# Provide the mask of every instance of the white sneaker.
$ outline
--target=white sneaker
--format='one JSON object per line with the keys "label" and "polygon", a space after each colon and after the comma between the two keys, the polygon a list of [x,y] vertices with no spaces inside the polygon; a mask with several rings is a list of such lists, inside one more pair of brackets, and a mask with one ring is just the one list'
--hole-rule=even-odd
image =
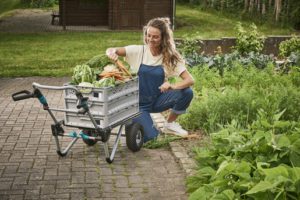
{"label": "white sneaker", "polygon": [[172,123],[165,122],[163,129],[163,132],[166,134],[172,134],[177,135],[183,137],[188,136],[188,132],[182,128],[179,124],[175,122],[170,122]]}

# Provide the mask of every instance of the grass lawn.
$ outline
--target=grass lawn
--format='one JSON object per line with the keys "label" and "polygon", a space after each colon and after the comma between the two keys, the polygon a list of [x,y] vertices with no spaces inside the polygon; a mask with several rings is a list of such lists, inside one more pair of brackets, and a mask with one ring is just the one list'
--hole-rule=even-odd
{"label": "grass lawn", "polygon": [[[78,64],[82,64],[95,55],[104,54],[106,47],[121,46],[132,44],[142,44],[142,31],[128,32],[129,31],[120,32],[111,32],[96,32],[84,33],[74,32],[52,33],[28,34],[22,34],[0,33],[0,77],[40,76],[70,76],[74,67]],[[227,18],[219,14],[200,11],[184,5],[177,5],[176,18],[176,28],[174,34],[176,38],[187,37],[215,38],[235,36],[234,26],[239,19]],[[288,29],[283,29],[264,25],[257,28],[266,35],[281,34],[290,34],[294,32]]]}
{"label": "grass lawn", "polygon": [[0,13],[1,16],[4,12],[9,11],[20,6],[20,0],[1,0]]}
{"label": "grass lawn", "polygon": [[16,9],[20,8],[24,8],[25,6],[26,5],[22,4],[20,0],[0,0],[0,18],[2,18],[2,17],[11,15],[13,10]]}
{"label": "grass lawn", "polygon": [[[179,37],[187,37],[210,38],[214,38],[229,37],[236,36],[236,31],[234,27],[240,21],[246,27],[252,23],[251,21],[242,21],[235,17],[228,17],[221,13],[212,11],[208,12],[202,11],[196,8],[191,7],[187,5],[177,5],[176,14],[176,30],[175,35]],[[265,35],[285,35],[296,34],[297,32],[290,28],[281,28],[277,26],[269,24],[256,24],[260,32]]]}
{"label": "grass lawn", "polygon": [[56,33],[34,34],[10,34],[0,33],[0,77],[21,76],[68,76],[72,74],[73,67],[77,65],[85,62],[96,55],[105,53],[106,48],[113,46],[122,46],[132,44],[137,44],[141,43],[141,33],[135,32],[103,32],[99,33]]}

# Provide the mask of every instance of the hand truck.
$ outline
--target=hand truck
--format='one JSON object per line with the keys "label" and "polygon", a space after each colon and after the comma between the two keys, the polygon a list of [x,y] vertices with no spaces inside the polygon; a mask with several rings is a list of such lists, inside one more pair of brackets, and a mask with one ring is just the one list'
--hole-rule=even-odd
{"label": "hand truck", "polygon": [[[17,101],[32,98],[37,98],[44,108],[50,115],[54,122],[51,126],[52,134],[54,136],[57,148],[57,154],[62,157],[66,156],[70,149],[77,141],[80,137],[87,145],[92,146],[102,140],[107,163],[113,163],[114,158],[121,135],[125,135],[127,147],[133,152],[139,151],[143,145],[144,132],[142,127],[140,124],[132,122],[132,119],[140,115],[138,108],[138,83],[137,78],[133,83],[136,89],[129,88],[125,89],[120,86],[101,89],[97,88],[98,89],[93,88],[93,96],[97,97],[101,96],[103,105],[97,106],[98,100],[90,100],[91,97],[85,95],[82,91],[80,87],[74,85],[54,86],[43,85],[36,83],[32,83],[33,89],[33,93],[27,90],[23,90],[12,94],[13,101]],[[45,97],[42,93],[40,89],[57,90],[65,90],[65,95],[66,109],[50,108],[50,107]],[[119,126],[115,141],[110,154],[108,144],[112,129]],[[72,138],[71,142],[62,150],[59,140],[59,137],[68,137]],[[52,111],[65,112],[65,120],[57,120]],[[99,114],[94,114],[93,111],[100,108],[106,108],[104,113],[111,116],[111,119],[105,115],[99,117]],[[79,133],[72,131],[69,133],[65,133],[63,126],[75,127],[80,129]],[[124,103],[131,95],[135,95],[136,100],[132,106]],[[70,94],[74,97],[76,96],[76,109],[73,105],[69,106],[74,99],[67,99]],[[108,108],[106,107],[113,103],[113,108]],[[116,105],[121,106],[121,109],[116,109]],[[105,126],[101,126],[100,122],[104,122]],[[125,126],[125,134],[122,134],[124,128]],[[83,88],[91,91],[90,88]],[[106,97],[106,101],[102,99]],[[72,118],[68,118],[69,114]]]}

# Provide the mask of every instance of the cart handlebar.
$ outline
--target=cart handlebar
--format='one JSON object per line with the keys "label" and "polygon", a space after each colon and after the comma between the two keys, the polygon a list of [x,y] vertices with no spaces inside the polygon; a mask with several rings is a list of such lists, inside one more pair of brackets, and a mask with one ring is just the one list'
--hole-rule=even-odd
{"label": "cart handlebar", "polygon": [[72,89],[76,91],[77,92],[79,92],[77,88],[73,86],[69,85],[65,86],[54,86],[42,85],[38,83],[34,82],[33,81],[32,86],[35,88],[49,89],[52,90],[59,90]]}
{"label": "cart handlebar", "polygon": [[[83,113],[85,113],[89,110],[87,102],[88,101],[88,97],[83,97],[82,93],[75,87],[71,85],[59,86],[54,86],[42,85],[38,83],[34,82],[33,81],[32,85],[35,91],[38,90],[39,92],[38,88],[44,89],[57,90],[63,90],[70,89],[74,90],[77,97],[78,98],[77,107],[79,109],[84,108]],[[40,97],[42,95],[37,95],[37,96],[43,105],[45,104],[46,100],[43,96],[41,100]]]}
{"label": "cart handlebar", "polygon": [[13,94],[12,95],[13,100],[16,101],[32,98],[38,98],[38,99],[43,106],[45,110],[48,110],[49,108],[47,101],[45,97],[42,93],[39,88],[43,89],[58,90],[63,90],[70,89],[74,90],[77,98],[78,99],[77,104],[77,109],[80,109],[80,112],[84,114],[87,112],[89,112],[88,101],[88,97],[83,97],[82,93],[75,87],[70,85],[60,86],[54,86],[42,85],[35,82],[33,82],[32,85],[34,89],[33,93],[26,90],[24,90],[20,91]]}

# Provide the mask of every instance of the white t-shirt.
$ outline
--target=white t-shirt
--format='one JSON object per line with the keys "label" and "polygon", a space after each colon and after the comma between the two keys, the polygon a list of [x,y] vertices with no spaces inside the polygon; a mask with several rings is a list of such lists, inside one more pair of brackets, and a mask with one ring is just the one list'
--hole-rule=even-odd
{"label": "white t-shirt", "polygon": [[[139,69],[141,63],[147,65],[151,66],[155,66],[162,65],[162,54],[161,54],[157,56],[153,56],[148,45],[130,45],[125,47],[126,55],[125,60],[126,58],[126,61],[130,66],[133,71],[137,73]],[[168,72],[164,69],[166,78],[167,77],[178,76],[183,72],[186,70],[185,64],[182,60],[182,62],[178,62],[173,72]],[[144,49],[144,54],[143,52]]]}

